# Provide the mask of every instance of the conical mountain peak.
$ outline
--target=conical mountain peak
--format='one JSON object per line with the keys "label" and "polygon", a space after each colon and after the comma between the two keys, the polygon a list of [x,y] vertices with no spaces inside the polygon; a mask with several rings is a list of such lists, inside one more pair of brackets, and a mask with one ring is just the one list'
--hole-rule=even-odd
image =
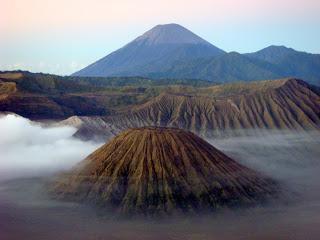
{"label": "conical mountain peak", "polygon": [[172,23],[172,24],[157,25],[150,30],[145,33],[141,36],[136,39],[135,41],[145,41],[146,44],[181,44],[185,43],[186,44],[202,44],[211,45],[211,44],[182,26],[181,25]]}
{"label": "conical mountain peak", "polygon": [[145,33],[123,47],[101,59],[74,74],[77,76],[98,76],[102,77],[107,76],[140,76],[149,77],[155,73],[169,69],[177,62],[185,61],[193,59],[214,57],[224,54],[225,52],[211,44],[187,29],[177,24],[166,24],[164,25],[157,25]]}
{"label": "conical mountain peak", "polygon": [[65,177],[61,177],[53,192],[64,199],[93,203],[104,208],[111,208],[122,214],[141,214],[146,215],[171,214],[175,212],[198,212],[204,210],[214,210],[221,207],[230,207],[245,204],[254,204],[274,194],[275,186],[273,181],[239,164],[193,133],[175,128],[146,127],[130,129],[123,132],[88,156],[83,162]]}

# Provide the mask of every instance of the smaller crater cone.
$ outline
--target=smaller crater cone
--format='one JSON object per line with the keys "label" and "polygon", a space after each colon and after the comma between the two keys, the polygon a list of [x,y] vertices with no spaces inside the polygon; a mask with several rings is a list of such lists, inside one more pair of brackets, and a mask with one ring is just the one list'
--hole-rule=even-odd
{"label": "smaller crater cone", "polygon": [[276,185],[273,181],[239,164],[193,133],[178,129],[146,127],[126,130],[117,136],[94,152],[67,174],[60,176],[54,187],[53,191],[58,198],[83,202],[89,202],[99,206],[114,210],[122,214],[163,215],[177,213],[193,212],[198,213],[202,211],[213,210],[223,207],[229,207],[255,204],[275,194]]}

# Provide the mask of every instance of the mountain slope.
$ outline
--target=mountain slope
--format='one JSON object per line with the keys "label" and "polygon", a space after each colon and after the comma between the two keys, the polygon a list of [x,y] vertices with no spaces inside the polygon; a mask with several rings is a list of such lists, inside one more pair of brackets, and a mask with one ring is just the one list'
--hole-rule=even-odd
{"label": "mountain slope", "polygon": [[[158,83],[149,79],[139,78],[121,78],[117,79],[109,78],[104,79],[71,77],[63,77],[55,75],[18,71],[13,72],[0,72],[0,112],[13,112],[30,119],[63,119],[74,115],[85,116],[105,116],[119,109],[128,107],[132,104],[144,102],[154,96],[158,94],[156,90],[148,90],[148,86],[157,85],[164,85],[167,81],[162,81]],[[193,83],[193,81],[188,81],[178,80],[183,84]],[[199,84],[207,84],[209,83],[203,82]]]}
{"label": "mountain slope", "polygon": [[170,68],[165,71],[155,72],[148,75],[157,78],[165,77],[178,78],[189,78],[202,79],[222,83],[238,81],[248,81],[268,79],[273,79],[291,77],[306,79],[309,83],[313,84],[320,85],[320,54],[311,54],[303,52],[298,52],[293,49],[280,46],[271,46],[258,52],[246,54],[241,54],[234,52],[224,54],[216,57],[204,58],[175,62]]}
{"label": "mountain slope", "polygon": [[93,92],[97,95],[101,94],[101,90],[97,87],[88,85],[84,85],[71,81],[67,81],[63,77],[46,74],[35,74],[27,72],[7,72],[5,73],[0,73],[0,111],[4,111],[13,112],[27,118],[36,119],[59,119],[75,115],[106,115],[110,113],[109,109],[98,104],[101,100],[99,97],[93,97]]}
{"label": "mountain slope", "polygon": [[198,214],[202,211],[210,211],[225,207],[234,207],[259,203],[260,201],[275,195],[276,184],[271,180],[237,163],[202,139],[191,133],[178,129],[154,128],[131,129],[122,133],[91,154],[72,171],[59,179],[55,185],[53,191],[58,198],[92,203],[103,208],[110,208],[118,213],[124,214],[163,215],[177,213],[194,213]]}
{"label": "mountain slope", "polygon": [[121,130],[110,123],[109,123],[102,117],[79,116],[73,116],[66,119],[53,124],[52,126],[70,126],[78,129],[76,133],[73,136],[81,139],[86,141],[91,140],[102,142],[107,141],[105,140],[113,137],[117,134],[121,132]]}
{"label": "mountain slope", "polygon": [[[236,83],[213,86],[189,91],[185,88],[177,91],[167,91],[147,102],[122,113],[106,117],[98,118],[99,120],[91,118],[85,119],[78,132],[78,137],[89,139],[94,137],[96,132],[101,139],[107,139],[119,130],[134,127],[153,126],[176,127],[189,130],[203,136],[208,137],[224,134],[232,134],[233,130],[250,129],[280,129],[303,130],[320,130],[320,90],[300,80],[294,79],[281,79],[279,80],[260,81],[247,83]],[[96,121],[102,121],[108,124],[108,128],[96,128]],[[94,131],[88,131],[88,129],[94,129]]]}
{"label": "mountain slope", "polygon": [[22,71],[13,71],[9,72],[0,72],[0,111],[5,111],[14,112],[24,117],[35,119],[52,119],[69,117],[74,115],[85,116],[97,116],[106,115],[124,108],[128,108],[132,105],[139,104],[150,99],[166,89],[180,86],[187,88],[194,88],[202,86],[213,86],[212,82],[187,79],[166,79],[154,80],[146,78],[136,77],[111,77],[107,78],[89,77],[64,77],[55,75],[38,73],[33,73]]}
{"label": "mountain slope", "polygon": [[83,69],[73,74],[75,76],[146,76],[150,73],[164,70],[171,66],[176,61],[192,59],[203,57],[217,56],[225,53],[180,25],[175,24],[157,25],[156,26],[144,34],[120,49],[112,53]]}
{"label": "mountain slope", "polygon": [[127,113],[111,117],[106,120],[121,129],[127,127],[150,126],[171,126],[189,130],[207,136],[211,136],[223,130],[258,128],[279,129],[320,129],[320,95],[306,83],[300,80],[292,79],[286,79],[282,80],[254,82],[250,84],[233,84],[210,87],[205,89],[197,95],[179,94],[164,94],[138,107]]}
{"label": "mountain slope", "polygon": [[248,81],[268,79],[275,79],[279,77],[281,71],[275,66],[262,60],[253,59],[235,52],[231,52],[217,57],[197,59],[192,61],[177,62],[169,69],[165,72],[153,73],[150,76],[158,78],[164,77],[179,78],[190,78],[205,79],[211,81],[224,83],[238,81]]}
{"label": "mountain slope", "polygon": [[277,46],[273,45],[268,47],[267,47],[256,52],[251,53],[247,53],[246,55],[252,58],[254,58],[266,61],[272,63],[276,63],[280,61],[281,61],[281,59],[285,58],[290,55],[298,52],[291,48],[288,48],[284,46]]}
{"label": "mountain slope", "polygon": [[254,53],[246,54],[249,57],[256,60],[256,59],[266,61],[275,66],[281,71],[279,73],[280,77],[289,76],[293,76],[297,78],[301,78],[308,79],[309,83],[320,85],[320,54],[312,54],[304,52],[297,51],[293,49],[282,46],[271,46]]}

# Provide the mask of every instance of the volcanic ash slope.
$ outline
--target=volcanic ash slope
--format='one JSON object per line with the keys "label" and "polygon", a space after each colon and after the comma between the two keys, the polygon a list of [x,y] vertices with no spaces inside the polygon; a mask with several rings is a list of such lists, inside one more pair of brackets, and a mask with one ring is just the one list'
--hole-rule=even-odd
{"label": "volcanic ash slope", "polygon": [[98,149],[90,155],[71,171],[59,177],[53,188],[53,192],[57,198],[90,203],[126,215],[136,214],[147,215],[169,215],[175,213],[196,213],[215,210],[224,207],[233,207],[241,205],[252,205],[275,195],[277,186],[273,181],[239,164],[193,133],[179,129],[169,128],[144,127],[126,130]]}

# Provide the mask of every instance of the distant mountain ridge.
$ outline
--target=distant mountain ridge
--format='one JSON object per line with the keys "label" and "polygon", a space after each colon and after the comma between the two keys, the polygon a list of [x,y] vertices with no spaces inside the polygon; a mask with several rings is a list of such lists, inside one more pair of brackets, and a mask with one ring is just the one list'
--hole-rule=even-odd
{"label": "distant mountain ridge", "polygon": [[302,52],[283,46],[270,46],[254,53],[241,54],[234,52],[227,53],[198,36],[182,26],[175,24],[165,24],[156,26],[120,49],[110,54],[105,57],[73,74],[75,76],[105,77],[110,76],[137,76],[157,78],[193,78],[223,83],[237,81],[246,81],[292,77],[301,78],[313,84],[320,85],[320,54],[313,54]]}
{"label": "distant mountain ridge", "polygon": [[150,77],[159,78],[165,77],[174,78],[190,78],[205,79],[214,82],[221,82],[223,83],[239,81],[249,81],[281,78],[280,69],[272,64],[259,59],[254,59],[238,53],[236,52],[229,52],[218,57],[197,59],[192,61],[186,61],[177,63],[164,72],[152,73]]}
{"label": "distant mountain ridge", "polygon": [[[299,51],[293,50],[295,49],[284,47],[286,46],[280,46],[272,45],[256,52],[252,53],[247,53],[246,55],[253,58],[257,58],[268,62],[273,63],[291,54],[297,53]],[[304,52],[300,52],[298,53],[302,53]]]}
{"label": "distant mountain ridge", "polygon": [[181,77],[186,78],[194,78],[223,83],[238,81],[249,81],[269,79],[274,79],[290,77],[301,78],[312,84],[320,85],[320,54],[313,54],[297,51],[291,48],[287,48],[283,46],[271,46],[253,53],[243,54],[235,52],[226,53],[216,57],[202,58],[177,62],[165,71],[154,72],[149,74],[149,77],[160,78],[177,78]]}
{"label": "distant mountain ridge", "polygon": [[277,67],[279,72],[277,73],[279,77],[292,76],[298,78],[302,78],[307,79],[308,82],[313,84],[320,85],[320,54],[313,54],[305,52],[297,51],[293,49],[282,46],[271,46],[251,54],[246,55],[253,59],[258,59],[262,61],[265,61]]}

